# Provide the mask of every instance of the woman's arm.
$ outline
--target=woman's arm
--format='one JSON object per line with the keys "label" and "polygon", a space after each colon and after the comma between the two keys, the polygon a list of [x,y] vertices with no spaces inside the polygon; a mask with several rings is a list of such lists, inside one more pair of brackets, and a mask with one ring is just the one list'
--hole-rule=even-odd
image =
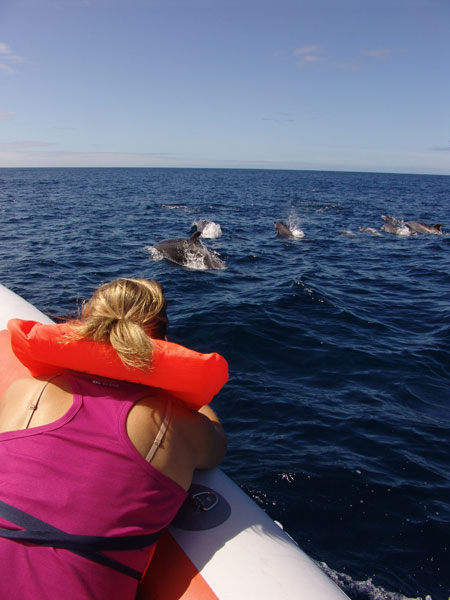
{"label": "woman's arm", "polygon": [[192,433],[191,441],[196,455],[196,463],[195,468],[200,469],[206,469],[215,467],[220,463],[225,455],[227,448],[227,441],[225,433],[218,417],[214,411],[208,404],[199,409],[198,413],[197,422],[195,429]]}

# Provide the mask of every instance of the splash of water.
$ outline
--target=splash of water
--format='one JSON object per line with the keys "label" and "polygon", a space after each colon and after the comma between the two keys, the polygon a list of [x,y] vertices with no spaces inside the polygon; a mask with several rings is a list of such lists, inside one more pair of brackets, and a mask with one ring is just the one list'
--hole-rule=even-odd
{"label": "splash of water", "polygon": [[288,217],[287,224],[291,232],[292,236],[298,239],[304,238],[305,234],[301,226],[301,221],[299,217],[295,211],[292,211]]}
{"label": "splash of water", "polygon": [[194,221],[193,226],[195,226],[198,230],[202,232],[200,237],[205,238],[214,239],[220,237],[222,234],[221,225],[212,221],[208,221],[204,219],[200,219],[202,220]]}
{"label": "splash of water", "polygon": [[369,577],[366,581],[357,581],[353,579],[349,575],[335,571],[328,566],[325,562],[317,562],[318,566],[347,594],[352,594],[352,598],[356,596],[358,600],[432,600],[432,596],[428,595],[412,598],[396,592],[391,592],[375,585]]}

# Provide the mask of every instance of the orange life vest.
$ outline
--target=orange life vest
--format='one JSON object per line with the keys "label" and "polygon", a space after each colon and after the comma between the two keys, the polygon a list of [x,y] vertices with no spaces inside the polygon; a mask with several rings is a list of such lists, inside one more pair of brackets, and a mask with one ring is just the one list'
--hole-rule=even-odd
{"label": "orange life vest", "polygon": [[126,367],[121,361],[113,347],[109,344],[83,340],[66,341],[72,330],[69,323],[43,325],[35,321],[12,319],[7,324],[10,335],[12,350],[21,363],[28,369],[33,376],[54,374],[67,369],[163,389],[180,399],[190,408],[196,410],[209,402],[228,380],[228,363],[222,356],[216,353],[203,354],[174,343],[156,339],[152,339],[154,346],[151,367],[145,371]]}

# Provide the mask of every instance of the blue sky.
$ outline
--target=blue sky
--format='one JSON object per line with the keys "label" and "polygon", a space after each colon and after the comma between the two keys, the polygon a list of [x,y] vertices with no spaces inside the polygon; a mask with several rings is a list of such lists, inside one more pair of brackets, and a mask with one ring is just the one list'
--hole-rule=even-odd
{"label": "blue sky", "polygon": [[0,167],[76,166],[277,168],[450,174],[450,0],[0,0]]}

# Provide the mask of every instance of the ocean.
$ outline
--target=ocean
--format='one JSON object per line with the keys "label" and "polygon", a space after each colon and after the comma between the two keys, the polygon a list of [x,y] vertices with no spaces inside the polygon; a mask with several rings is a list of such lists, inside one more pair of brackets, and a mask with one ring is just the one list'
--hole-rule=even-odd
{"label": "ocean", "polygon": [[[307,171],[200,169],[82,169],[0,169],[0,281],[52,317],[73,315],[82,299],[90,296],[96,285],[120,276],[156,278],[163,284],[169,304],[170,339],[201,351],[218,351],[230,362],[230,381],[212,403],[228,432],[229,450],[221,468],[301,545],[353,600],[446,599],[450,597],[450,408],[450,177],[442,176]],[[201,242],[225,262],[226,270],[183,268],[162,258],[152,248],[162,239],[190,237],[200,219],[213,224],[213,234]],[[383,216],[442,224],[443,235],[398,236],[380,231]],[[305,235],[293,240],[277,237],[273,223],[281,219]]]}

